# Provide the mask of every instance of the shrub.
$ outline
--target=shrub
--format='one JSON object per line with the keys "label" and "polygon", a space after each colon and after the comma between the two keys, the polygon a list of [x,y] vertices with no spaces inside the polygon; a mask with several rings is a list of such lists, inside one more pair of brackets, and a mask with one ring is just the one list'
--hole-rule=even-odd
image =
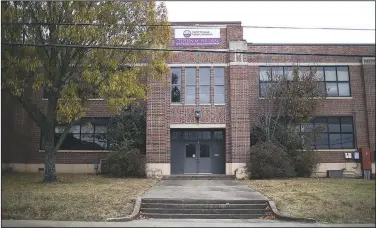
{"label": "shrub", "polygon": [[[251,153],[250,170],[257,173],[257,176],[252,175],[252,177],[263,178],[271,178],[272,173],[268,173],[263,170],[256,170],[259,169],[267,169],[256,163],[265,161],[265,154],[261,153],[260,151],[269,149],[268,153],[275,153],[270,155],[278,158],[282,157],[288,161],[289,167],[282,165],[280,168],[284,167],[289,169],[278,173],[286,174],[285,176],[277,175],[273,177],[288,177],[292,176],[307,177],[311,176],[311,175],[317,166],[318,162],[317,154],[312,150],[311,143],[316,133],[321,130],[316,128],[313,132],[305,132],[304,137],[296,131],[295,127],[284,124],[276,124],[273,137],[268,140],[266,131],[266,127],[254,126],[251,133]],[[271,148],[266,148],[267,144]],[[293,176],[291,173],[291,168],[293,171]],[[269,150],[273,147],[274,150]]]}
{"label": "shrub", "polygon": [[138,148],[133,148],[126,146],[124,146],[117,151],[111,152],[108,159],[109,165],[109,172],[112,176],[117,177],[145,177],[145,170],[146,158],[144,154],[142,154]]}
{"label": "shrub", "polygon": [[251,173],[251,178],[257,178],[255,179],[264,178],[287,177],[291,177],[295,176],[295,171],[288,154],[284,148],[271,142],[260,142],[255,145],[251,147],[251,153],[250,160],[247,165],[248,169]]}
{"label": "shrub", "polygon": [[139,107],[133,107],[129,109],[123,111],[119,114],[110,118],[108,129],[108,137],[112,150],[117,150],[124,147],[138,148],[141,152],[141,153],[145,154],[146,148],[146,111],[144,105]]}

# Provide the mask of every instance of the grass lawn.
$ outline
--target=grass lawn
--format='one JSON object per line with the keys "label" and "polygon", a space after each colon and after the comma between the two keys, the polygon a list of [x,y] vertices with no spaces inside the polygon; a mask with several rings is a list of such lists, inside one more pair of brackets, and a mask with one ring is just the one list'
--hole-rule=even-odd
{"label": "grass lawn", "polygon": [[135,198],[151,187],[157,181],[149,179],[130,179],[110,178],[93,175],[65,174],[58,174],[59,184],[42,184],[42,174],[22,173],[2,174],[2,194],[1,211],[2,219],[21,219],[52,220],[103,221],[107,218],[112,217],[124,216],[130,214],[133,210]]}
{"label": "grass lawn", "polygon": [[298,217],[312,218],[319,222],[340,223],[375,223],[375,180],[347,179],[311,178],[298,178],[296,179],[274,180],[248,180],[243,182],[275,202],[278,209],[282,214]]}

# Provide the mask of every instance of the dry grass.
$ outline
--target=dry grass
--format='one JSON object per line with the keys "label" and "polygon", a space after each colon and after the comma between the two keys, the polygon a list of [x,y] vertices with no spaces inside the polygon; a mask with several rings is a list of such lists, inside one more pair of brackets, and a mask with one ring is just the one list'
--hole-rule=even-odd
{"label": "dry grass", "polygon": [[42,174],[20,173],[7,174],[2,176],[2,196],[1,209],[2,219],[25,219],[48,220],[61,220],[102,221],[110,217],[116,217],[130,214],[133,210],[135,198],[151,187],[157,181],[148,179],[130,179],[110,178],[92,175],[62,174],[58,174],[59,184],[42,184]]}
{"label": "dry grass", "polygon": [[347,179],[331,179],[323,178],[317,179],[311,178],[307,179],[303,178],[299,179],[275,180],[248,180],[243,182],[275,202],[278,209],[282,214],[298,217],[313,218],[320,222],[339,223],[375,223],[375,180]]}

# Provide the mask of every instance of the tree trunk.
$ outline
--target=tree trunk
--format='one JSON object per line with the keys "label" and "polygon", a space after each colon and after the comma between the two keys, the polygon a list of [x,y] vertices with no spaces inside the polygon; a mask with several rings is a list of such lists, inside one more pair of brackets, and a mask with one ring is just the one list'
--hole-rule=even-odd
{"label": "tree trunk", "polygon": [[44,133],[45,143],[45,154],[46,152],[45,158],[44,181],[46,183],[52,183],[57,182],[56,169],[56,156],[55,139],[54,135],[55,129],[55,123],[57,115],[57,100],[55,96],[50,96],[48,101],[47,114],[47,120],[46,129]]}
{"label": "tree trunk", "polygon": [[56,163],[56,152],[54,146],[54,129],[48,129],[48,133],[47,131],[44,136],[45,140],[45,154],[46,152],[45,159],[44,179],[45,184],[46,183],[52,183],[57,182],[56,169],[55,165]]}

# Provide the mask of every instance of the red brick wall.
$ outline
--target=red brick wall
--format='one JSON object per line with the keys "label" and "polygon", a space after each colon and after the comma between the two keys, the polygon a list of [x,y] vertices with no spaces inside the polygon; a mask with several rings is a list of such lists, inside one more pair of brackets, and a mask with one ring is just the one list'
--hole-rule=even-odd
{"label": "red brick wall", "polygon": [[[211,87],[211,105],[200,105],[201,115],[200,123],[215,124],[226,124],[226,162],[232,163],[245,162],[249,155],[249,137],[251,125],[257,122],[259,117],[259,66],[255,65],[241,66],[230,65],[225,71],[225,105],[217,106],[213,104],[214,96],[214,91]],[[316,115],[353,115],[356,123],[356,136],[357,146],[370,146],[375,148],[375,70],[374,65],[367,65],[361,66],[361,58],[347,57],[291,56],[264,55],[256,54],[245,56],[249,63],[318,63],[356,63],[349,67],[352,95],[352,99],[343,99],[325,100],[316,112]],[[154,163],[165,163],[170,162],[170,124],[197,123],[194,117],[195,105],[184,105],[185,76],[183,68],[182,81],[182,105],[170,105],[170,74],[160,81],[149,80],[150,90],[146,103],[147,107],[147,161]],[[13,162],[28,163],[44,163],[44,153],[39,153],[40,130],[20,107],[19,105],[11,104],[12,108],[6,108],[7,112],[1,120],[10,128],[8,136],[3,134],[2,157]],[[252,44],[248,46],[248,51],[308,53],[327,53],[369,55],[375,55],[375,47],[371,45],[258,45]],[[172,54],[169,64],[230,63],[229,54],[201,53],[190,53],[179,52]],[[69,164],[99,163],[99,159],[106,157],[107,153],[95,152],[96,153],[74,152],[65,153],[59,152],[57,156],[57,162]],[[229,41],[243,40],[243,31],[240,25],[235,23],[225,28],[221,28],[221,45],[214,47],[184,47],[188,49],[227,49]],[[94,100],[89,102],[89,109],[85,115],[95,117],[103,117],[112,115],[107,108],[107,102],[103,100]],[[342,151],[320,151],[321,162],[346,162]],[[22,143],[10,143],[12,136],[21,131],[30,138]],[[196,91],[198,96],[199,91],[197,86]],[[210,81],[213,82],[213,74]],[[2,107],[8,101],[3,102]]]}

